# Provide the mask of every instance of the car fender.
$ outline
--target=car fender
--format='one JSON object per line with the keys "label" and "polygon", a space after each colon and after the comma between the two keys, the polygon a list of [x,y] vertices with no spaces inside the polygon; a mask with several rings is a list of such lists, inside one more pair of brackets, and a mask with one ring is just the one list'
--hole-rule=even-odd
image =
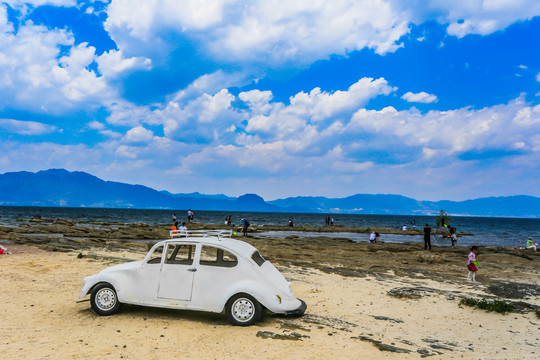
{"label": "car fender", "polygon": [[251,296],[256,300],[262,305],[267,308],[271,307],[272,296],[276,295],[272,293],[271,288],[263,285],[250,279],[251,280],[245,280],[234,283],[225,293],[222,299],[221,310],[223,310],[229,299],[233,296],[240,293],[244,293]]}
{"label": "car fender", "polygon": [[79,297],[83,298],[90,294],[95,286],[101,283],[109,283],[113,287],[116,292],[118,296],[119,301],[123,301],[123,288],[121,284],[124,283],[123,279],[119,279],[118,274],[113,274],[116,276],[112,276],[112,274],[99,274],[90,276],[85,279],[84,285],[79,295]]}

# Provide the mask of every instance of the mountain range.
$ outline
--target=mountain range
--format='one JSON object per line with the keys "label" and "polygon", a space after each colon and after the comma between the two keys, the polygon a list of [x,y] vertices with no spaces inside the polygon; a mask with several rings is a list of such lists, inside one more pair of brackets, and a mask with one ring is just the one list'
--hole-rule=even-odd
{"label": "mountain range", "polygon": [[236,211],[328,213],[378,214],[399,215],[434,215],[442,209],[450,214],[457,215],[512,217],[540,217],[540,198],[524,195],[501,197],[491,197],[462,201],[420,201],[400,195],[372,194],[358,194],[343,198],[309,197],[293,197],[268,201],[255,194],[247,194],[237,197],[230,197],[222,194],[214,195],[207,195],[199,193],[175,194],[165,191],[160,191],[144,186],[102,180],[88,173],[76,171],[72,172],[62,169],[51,169],[35,173],[29,172],[11,172],[0,174],[0,206],[50,206],[73,207],[138,208],[163,209],[186,209]]}

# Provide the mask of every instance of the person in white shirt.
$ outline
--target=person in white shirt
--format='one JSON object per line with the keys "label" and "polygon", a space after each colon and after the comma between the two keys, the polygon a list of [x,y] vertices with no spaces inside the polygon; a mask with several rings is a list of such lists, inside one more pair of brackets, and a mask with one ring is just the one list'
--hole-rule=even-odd
{"label": "person in white shirt", "polygon": [[182,235],[187,236],[187,229],[186,224],[187,223],[183,222],[181,227],[179,227],[180,233]]}

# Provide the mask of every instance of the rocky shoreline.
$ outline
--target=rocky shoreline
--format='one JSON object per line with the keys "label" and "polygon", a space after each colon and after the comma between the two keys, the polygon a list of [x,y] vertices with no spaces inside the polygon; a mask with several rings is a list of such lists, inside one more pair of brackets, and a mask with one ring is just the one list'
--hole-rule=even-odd
{"label": "rocky shoreline", "polygon": [[[295,235],[284,238],[260,237],[252,236],[261,231],[288,231],[290,227],[271,226],[251,227],[248,237],[244,237],[239,233],[236,237],[250,243],[261,251],[263,255],[274,263],[283,266],[307,267],[344,276],[364,276],[368,275],[384,278],[389,272],[394,276],[406,276],[412,278],[427,277],[441,281],[462,282],[466,271],[464,264],[469,250],[465,247],[433,246],[433,251],[424,251],[423,244],[410,242],[402,243],[375,243],[363,242],[357,243],[345,238],[327,237],[325,233],[347,232],[366,233],[377,231],[383,234],[394,233],[395,229],[385,228],[353,228],[337,226],[325,227],[294,227],[295,231],[319,232],[321,236],[305,238]],[[88,254],[97,249],[113,251],[123,250],[136,253],[146,253],[154,243],[169,237],[169,225],[164,224],[153,226],[143,223],[126,224],[111,222],[88,222],[65,219],[48,219],[18,219],[18,226],[0,226],[0,239],[7,240],[12,244],[23,244],[36,246],[46,251],[73,252]],[[526,280],[536,280],[540,270],[540,253],[510,247],[494,246],[485,246],[480,249],[479,257],[482,264],[478,279],[487,286],[498,283],[503,279],[507,282],[518,282]],[[188,227],[192,230],[215,229],[223,229],[223,225],[215,224],[190,223]],[[540,287],[531,286],[533,294],[540,296]],[[418,235],[419,230],[407,230],[412,235]]]}

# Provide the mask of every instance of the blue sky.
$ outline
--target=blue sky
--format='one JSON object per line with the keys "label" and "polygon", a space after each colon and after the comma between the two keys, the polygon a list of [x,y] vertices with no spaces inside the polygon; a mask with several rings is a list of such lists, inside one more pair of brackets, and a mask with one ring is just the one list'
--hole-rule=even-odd
{"label": "blue sky", "polygon": [[222,193],[233,196],[254,192],[269,200],[291,196],[343,197],[358,193],[399,194],[423,200],[460,200],[487,196],[540,195],[540,2],[531,0],[407,0],[310,1],[168,0],[38,0],[28,1],[10,0],[0,2],[0,172],[41,170],[55,168],[89,172],[103,179],[145,185],[175,193]]}

